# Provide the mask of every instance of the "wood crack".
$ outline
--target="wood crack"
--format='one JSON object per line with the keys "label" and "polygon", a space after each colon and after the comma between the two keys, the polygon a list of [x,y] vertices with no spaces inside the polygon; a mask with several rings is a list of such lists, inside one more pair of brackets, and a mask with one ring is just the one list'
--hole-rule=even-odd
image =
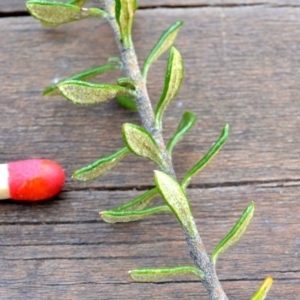
{"label": "wood crack", "polygon": [[[300,7],[300,3],[299,5],[278,4],[267,1],[268,2],[248,3],[222,3],[212,4],[208,3],[200,4],[177,4],[173,5],[171,4],[157,5],[153,4],[149,5],[145,4],[139,7],[139,10],[166,9],[179,9],[200,8],[198,9],[207,8],[225,8],[254,7],[258,7],[263,6],[275,8],[295,8]],[[23,10],[18,9],[15,11],[6,11],[0,12],[0,18],[19,17],[29,16],[29,13],[25,9]]]}
{"label": "wood crack", "polygon": [[[267,188],[274,188],[291,187],[300,186],[300,178],[298,179],[284,179],[262,180],[250,180],[240,181],[234,182],[236,181],[206,183],[200,184],[190,184],[188,188],[189,190],[198,189],[208,189],[233,187],[252,186]],[[77,191],[77,192],[94,191],[102,192],[135,191],[139,191],[143,192],[153,188],[153,185],[141,185],[137,186],[111,187],[92,187],[94,186],[89,187],[75,188],[65,189],[63,192],[65,193]]]}
{"label": "wood crack", "polygon": [[30,14],[26,11],[17,11],[5,12],[1,12],[0,10],[0,18],[18,17],[30,16],[28,15]]}
{"label": "wood crack", "polygon": [[139,6],[139,10],[153,9],[168,8],[174,9],[178,9],[187,8],[185,9],[192,8],[228,8],[245,7],[252,6],[250,7],[257,6],[264,6],[270,4],[266,2],[262,2],[260,3],[248,3],[242,4],[232,3],[228,3],[208,4],[194,4],[184,5],[186,4],[178,5],[151,5],[140,7]]}

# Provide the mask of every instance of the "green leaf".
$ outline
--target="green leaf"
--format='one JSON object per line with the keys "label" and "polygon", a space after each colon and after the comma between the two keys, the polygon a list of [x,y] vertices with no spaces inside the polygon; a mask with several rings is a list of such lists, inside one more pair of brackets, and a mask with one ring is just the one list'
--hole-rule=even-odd
{"label": "green leaf", "polygon": [[125,123],[122,128],[123,138],[128,148],[134,153],[139,156],[145,157],[156,163],[157,165],[162,166],[164,162],[159,149],[156,143],[151,135],[143,128],[139,126],[129,123]]}
{"label": "green leaf", "polygon": [[137,3],[136,0],[115,0],[115,15],[119,26],[121,38],[121,41],[125,47],[126,48],[128,48],[132,46],[131,33],[133,23],[134,15],[135,12],[137,7]]}
{"label": "green leaf", "polygon": [[103,175],[109,171],[113,168],[125,157],[126,157],[129,152],[128,148],[124,147],[118,151],[108,156],[101,158],[95,162],[74,172],[73,176],[72,177],[80,181],[88,181],[93,180]]}
{"label": "green leaf", "polygon": [[273,283],[273,278],[269,276],[270,277],[267,277],[261,285],[253,296],[252,296],[251,300],[264,300],[266,297]]}
{"label": "green leaf", "polygon": [[131,98],[124,96],[117,96],[116,99],[119,104],[123,107],[130,110],[137,111],[137,107],[135,103]]}
{"label": "green leaf", "polygon": [[198,269],[194,267],[190,266],[182,266],[180,267],[159,268],[151,269],[137,269],[129,271],[129,274],[132,280],[136,282],[157,282],[163,280],[165,280],[171,277],[178,276],[187,275],[191,274],[196,276],[197,278],[201,280],[204,278],[204,274]]}
{"label": "green leaf", "polygon": [[182,181],[181,186],[182,186],[184,190],[188,185],[193,176],[194,176],[206,166],[214,156],[215,156],[225,143],[228,137],[229,133],[229,126],[230,125],[226,124],[223,129],[221,134],[218,140],[198,163],[195,164],[187,173]]}
{"label": "green leaf", "polygon": [[195,114],[189,111],[184,112],[184,113],[180,122],[175,133],[172,137],[168,143],[167,148],[168,153],[171,155],[172,151],[174,147],[183,136],[192,128],[196,121],[196,119],[197,119]]}
{"label": "green leaf", "polygon": [[118,57],[110,57],[108,60],[109,63],[118,65],[120,69],[123,69],[123,65],[124,65],[122,60]]}
{"label": "green leaf", "polygon": [[82,72],[65,79],[61,80],[58,82],[49,86],[43,91],[43,95],[51,96],[55,96],[60,94],[59,90],[58,90],[57,86],[63,82],[67,81],[76,80],[81,80],[83,81],[88,80],[96,76],[108,71],[113,70],[120,69],[120,66],[116,64],[110,64],[102,66],[91,69],[85,70]]}
{"label": "green leaf", "polygon": [[76,5],[80,7],[81,7],[85,4],[86,0],[70,0],[66,2],[69,4]]}
{"label": "green leaf", "polygon": [[161,36],[158,41],[149,54],[144,64],[143,69],[143,77],[146,78],[147,76],[148,71],[152,63],[156,61],[160,56],[172,46],[177,36],[179,30],[183,24],[183,22],[182,21],[178,21],[170,26]]}
{"label": "green leaf", "polygon": [[100,216],[104,221],[108,223],[129,222],[136,221],[142,219],[146,217],[154,214],[159,213],[171,212],[169,207],[167,206],[158,206],[156,207],[155,207],[143,210],[131,211],[117,211],[113,210],[100,212]]}
{"label": "green leaf", "polygon": [[158,192],[157,188],[156,187],[149,190],[141,195],[130,201],[112,210],[117,211],[136,210],[141,210],[145,208],[151,203],[155,196],[157,196]]}
{"label": "green leaf", "polygon": [[82,8],[78,6],[67,3],[47,1],[37,0],[31,0],[26,3],[27,9],[31,15],[42,22],[46,26],[51,26],[51,27],[70,22],[92,17],[104,17],[108,14],[106,12],[100,9],[96,8]]}
{"label": "green leaf", "polygon": [[75,80],[71,80],[69,81],[65,81],[61,83],[57,86],[59,90],[67,99],[76,104],[87,105],[99,103],[104,102],[117,96],[132,96],[135,94],[131,90],[121,87],[117,85],[111,85],[87,83],[87,82]]}
{"label": "green leaf", "polygon": [[227,250],[230,247],[237,243],[243,235],[247,228],[253,216],[255,206],[253,202],[252,202],[244,211],[242,215],[230,232],[225,236],[215,248],[212,254],[212,262],[215,264],[220,254]]}
{"label": "green leaf", "polygon": [[133,80],[129,78],[119,78],[117,81],[118,85],[128,88],[134,91],[136,90],[136,82]]}
{"label": "green leaf", "polygon": [[178,92],[182,82],[184,71],[182,58],[179,52],[172,46],[170,53],[168,61],[167,69],[165,77],[164,89],[160,99],[157,105],[155,113],[155,124],[158,129],[161,129],[162,125],[161,126],[163,114],[167,107],[175,97]]}
{"label": "green leaf", "polygon": [[172,211],[181,224],[183,229],[190,235],[194,237],[198,236],[198,232],[192,215],[190,205],[185,193],[179,183],[174,179],[170,176],[163,172],[159,171],[154,171],[155,173],[154,177],[156,185],[161,195]]}

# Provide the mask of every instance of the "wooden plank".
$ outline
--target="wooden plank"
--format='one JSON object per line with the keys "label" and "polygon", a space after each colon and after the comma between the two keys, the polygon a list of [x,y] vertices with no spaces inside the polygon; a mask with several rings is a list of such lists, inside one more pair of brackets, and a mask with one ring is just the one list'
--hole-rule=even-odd
{"label": "wooden plank", "polygon": [[[139,222],[110,225],[99,221],[97,213],[101,202],[104,209],[114,206],[138,192],[97,192],[79,191],[64,194],[64,200],[31,206],[5,202],[0,207],[1,224],[0,247],[0,296],[16,299],[28,298],[35,292],[35,299],[44,299],[45,291],[49,291],[49,299],[56,298],[59,293],[76,299],[85,298],[93,298],[94,293],[102,291],[98,299],[119,299],[122,291],[126,298],[137,299],[140,292],[144,289],[144,296],[147,300],[153,287],[153,299],[162,299],[160,295],[166,295],[164,299],[177,299],[177,293],[185,298],[194,299],[197,294],[205,295],[202,286],[191,277],[174,279],[163,285],[141,285],[131,283],[126,272],[133,268],[178,265],[191,263],[183,236],[175,219],[166,215],[157,215]],[[238,244],[221,256],[217,268],[230,299],[249,298],[264,276],[271,275],[275,277],[275,286],[270,296],[276,299],[286,299],[288,294],[292,300],[299,292],[299,274],[298,270],[299,250],[298,233],[300,229],[298,205],[299,186],[279,187],[254,185],[239,187],[223,187],[207,189],[190,189],[189,194],[193,210],[203,239],[209,252],[232,226],[248,203],[257,198],[255,216],[246,234]]]}
{"label": "wooden plank", "polygon": [[208,6],[227,7],[239,6],[250,5],[260,5],[258,6],[273,5],[275,6],[280,5],[295,6],[299,6],[299,1],[295,0],[268,0],[264,1],[256,0],[158,0],[154,3],[150,0],[139,0],[141,7],[149,7],[164,6],[177,7],[200,6],[198,7],[204,6],[204,7]]}
{"label": "wooden plank", "polygon": [[[167,112],[164,124],[167,137],[175,130],[183,110],[193,110],[199,117],[199,123],[174,151],[174,162],[179,178],[205,153],[217,138],[223,125],[228,122],[231,126],[231,135],[228,143],[211,164],[193,181],[194,185],[232,184],[236,182],[299,180],[300,169],[298,147],[300,140],[298,132],[300,121],[298,114],[300,93],[298,87],[300,64],[297,51],[300,40],[298,32],[300,10],[288,8],[241,7],[237,8],[176,9],[172,10],[142,11],[138,13],[134,33],[137,51],[142,62],[156,39],[167,26],[178,19],[186,21],[176,45],[185,59],[185,81],[177,99]],[[114,101],[94,107],[77,107],[61,98],[41,98],[42,89],[55,79],[70,75],[99,63],[104,63],[108,57],[117,53],[110,31],[106,24],[92,20],[68,25],[54,30],[43,29],[35,20],[26,17],[2,19],[0,37],[3,42],[0,52],[1,77],[2,87],[0,92],[2,136],[1,145],[1,162],[30,157],[47,157],[55,159],[63,165],[69,177],[73,171],[123,146],[120,130],[122,124],[129,121],[135,123],[139,122],[136,114],[120,109]],[[153,185],[152,173],[153,165],[140,158],[131,157],[127,158],[108,175],[97,181],[84,185],[69,179],[66,187],[67,191],[72,188],[139,187]],[[159,97],[162,87],[165,62],[165,56],[150,69],[149,90],[154,103]],[[103,81],[114,82],[116,74],[104,77]]]}
{"label": "wooden plank", "polygon": [[[88,283],[81,283],[80,279],[70,285],[55,284],[48,286],[44,284],[38,285],[33,283],[17,288],[11,288],[10,286],[5,289],[0,287],[0,295],[3,300],[14,299],[23,299],[24,295],[36,299],[38,294],[39,300],[58,299],[75,300],[80,299],[84,299],[89,295],[91,299],[109,299],[118,300],[130,295],[131,299],[163,300],[186,299],[207,299],[204,291],[199,289],[199,283],[184,283],[144,284],[118,284],[104,285],[92,282]],[[232,282],[223,282],[224,288],[231,291],[230,295],[232,300],[245,299],[254,293],[254,289],[262,282],[258,280],[253,282],[246,281]],[[290,283],[280,283],[274,288],[278,291],[291,299],[297,299],[295,295],[292,291]],[[294,281],[294,285],[299,285],[299,281]],[[272,290],[270,296],[274,295]],[[8,295],[13,295],[10,299]],[[284,297],[280,299],[288,299]]]}
{"label": "wooden plank", "polygon": [[[266,275],[275,276],[275,285],[270,294],[274,299],[297,299],[299,292],[299,213],[298,209],[299,181],[299,129],[298,48],[299,8],[284,7],[248,6],[244,7],[143,10],[138,13],[135,28],[135,40],[141,63],[162,30],[175,20],[183,19],[186,23],[176,44],[184,56],[186,72],[185,83],[176,103],[168,111],[164,125],[168,136],[176,127],[181,114],[186,109],[194,110],[200,117],[199,124],[175,151],[174,161],[180,177],[209,147],[217,137],[222,125],[227,122],[232,126],[230,142],[200,176],[193,181],[192,188],[188,191],[195,216],[207,249],[211,252],[214,246],[232,226],[248,203],[256,200],[256,213],[248,231],[240,243],[221,257],[217,267],[221,279],[230,299],[248,299]],[[132,268],[191,263],[183,237],[175,219],[167,215],[158,215],[133,224],[111,225],[100,222],[98,212],[118,205],[142,192],[131,189],[152,186],[152,164],[130,157],[109,175],[96,182],[81,184],[68,179],[64,191],[55,200],[35,205],[27,205],[5,201],[0,206],[0,299],[94,299],[198,299],[206,296],[203,287],[191,278],[174,280],[161,284],[134,284],[129,281],[126,272]],[[121,109],[113,102],[92,108],[76,107],[61,98],[43,99],[40,95],[41,89],[55,78],[63,77],[106,60],[109,55],[118,55],[108,27],[91,20],[52,30],[44,30],[31,18],[1,18],[0,76],[1,84],[0,94],[2,135],[0,158],[1,162],[36,156],[53,158],[63,164],[69,178],[74,169],[122,146],[120,127],[123,122],[138,122],[136,115]],[[165,64],[165,56],[150,70],[149,85],[152,100],[160,97]],[[103,78],[112,83],[115,76],[109,75]]]}
{"label": "wooden plank", "polygon": [[[263,1],[259,0],[158,0],[154,1],[150,0],[139,0],[139,7],[142,8],[150,8],[150,9],[158,7],[210,7],[228,7],[250,5],[254,5],[263,6],[267,5],[276,6],[299,6],[299,0],[267,0]],[[6,13],[15,12],[16,14],[26,11],[25,6],[26,0],[1,0],[0,8],[0,12]],[[86,6],[99,7],[99,0],[91,0],[87,2]],[[61,0],[65,3],[66,1]]]}

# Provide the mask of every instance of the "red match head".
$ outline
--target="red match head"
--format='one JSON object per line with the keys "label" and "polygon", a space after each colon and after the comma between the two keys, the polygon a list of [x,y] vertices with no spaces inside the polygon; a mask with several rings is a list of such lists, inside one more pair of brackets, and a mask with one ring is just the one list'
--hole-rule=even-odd
{"label": "red match head", "polygon": [[35,201],[44,200],[52,197],[61,191],[65,181],[65,175],[63,170],[60,165],[53,161],[45,159],[32,159],[13,162],[7,164],[9,193],[11,199],[23,201]]}

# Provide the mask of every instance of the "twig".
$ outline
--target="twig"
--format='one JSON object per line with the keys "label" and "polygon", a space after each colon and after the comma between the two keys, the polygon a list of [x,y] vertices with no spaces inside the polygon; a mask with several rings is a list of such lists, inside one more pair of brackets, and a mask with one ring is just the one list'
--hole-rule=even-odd
{"label": "twig", "polygon": [[[163,171],[174,178],[176,178],[171,158],[166,149],[162,134],[160,130],[156,129],[154,119],[154,113],[148,93],[145,80],[142,76],[138,63],[134,47],[132,46],[125,48],[120,40],[120,34],[118,25],[114,15],[115,11],[114,6],[116,1],[112,0],[106,0],[106,10],[109,14],[108,21],[113,30],[118,47],[120,51],[122,60],[124,65],[124,71],[127,77],[135,81],[137,95],[136,102],[141,121],[144,127],[153,137],[156,142],[165,161],[164,167]],[[184,232],[191,256],[195,264],[204,274],[203,284],[207,291],[211,300],[224,300],[228,299],[222,288],[217,276],[214,265],[210,260],[199,234],[195,238],[185,231]]]}

